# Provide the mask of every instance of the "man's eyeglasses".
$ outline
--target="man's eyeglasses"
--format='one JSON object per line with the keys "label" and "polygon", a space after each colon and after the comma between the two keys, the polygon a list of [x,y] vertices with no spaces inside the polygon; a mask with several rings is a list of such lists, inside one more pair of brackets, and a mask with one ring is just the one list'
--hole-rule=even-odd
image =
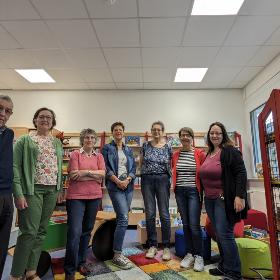
{"label": "man's eyeglasses", "polygon": [[38,117],[40,120],[47,119],[48,121],[52,119],[52,117],[51,116],[39,115]]}
{"label": "man's eyeglasses", "polygon": [[9,116],[13,114],[13,113],[12,109],[2,107],[1,105],[0,108],[0,113],[4,113]]}

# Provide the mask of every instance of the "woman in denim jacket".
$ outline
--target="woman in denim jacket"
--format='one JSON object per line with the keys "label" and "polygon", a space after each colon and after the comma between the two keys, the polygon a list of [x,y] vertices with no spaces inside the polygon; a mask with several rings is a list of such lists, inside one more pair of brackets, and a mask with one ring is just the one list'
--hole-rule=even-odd
{"label": "woman in denim jacket", "polygon": [[122,140],[124,135],[124,125],[120,122],[116,122],[111,125],[111,130],[114,139],[111,143],[104,146],[102,150],[106,166],[106,186],[114,208],[117,218],[117,226],[114,234],[113,251],[114,251],[113,264],[123,269],[129,269],[133,267],[132,263],[122,255],[122,247],[125,234],[128,224],[128,215],[133,195],[133,186],[136,170],[136,166],[132,151],[128,146],[124,145]]}

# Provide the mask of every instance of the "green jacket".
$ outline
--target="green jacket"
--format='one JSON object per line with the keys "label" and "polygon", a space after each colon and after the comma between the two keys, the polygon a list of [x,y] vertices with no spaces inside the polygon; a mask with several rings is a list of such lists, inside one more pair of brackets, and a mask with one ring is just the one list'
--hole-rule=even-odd
{"label": "green jacket", "polygon": [[[34,195],[34,179],[36,168],[36,163],[39,152],[38,146],[34,142],[29,135],[24,135],[17,140],[14,146],[13,167],[14,174],[13,187],[13,193],[15,198],[22,197],[25,195]],[[63,154],[63,150],[62,145],[59,139],[54,138],[54,146],[56,151],[57,159],[58,171],[57,186],[57,190],[63,191],[62,180],[62,170]]]}

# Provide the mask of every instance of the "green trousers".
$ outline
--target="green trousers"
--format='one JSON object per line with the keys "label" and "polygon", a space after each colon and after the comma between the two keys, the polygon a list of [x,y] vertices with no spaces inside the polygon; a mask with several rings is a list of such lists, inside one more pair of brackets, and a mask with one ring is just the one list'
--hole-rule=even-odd
{"label": "green trousers", "polygon": [[25,196],[28,206],[26,209],[20,210],[18,212],[18,223],[20,232],[17,241],[13,261],[11,273],[12,277],[20,277],[24,275],[25,271],[35,270],[36,272],[40,256],[44,239],[45,239],[49,220],[56,204],[58,193],[56,186],[35,185],[34,190],[34,195],[27,195]]}

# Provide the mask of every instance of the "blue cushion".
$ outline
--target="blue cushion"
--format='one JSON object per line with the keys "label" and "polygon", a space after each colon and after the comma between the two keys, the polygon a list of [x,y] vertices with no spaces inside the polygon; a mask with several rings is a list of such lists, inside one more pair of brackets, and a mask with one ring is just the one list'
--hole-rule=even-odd
{"label": "blue cushion", "polygon": [[[180,257],[184,257],[186,254],[186,246],[185,242],[183,229],[179,229],[175,231],[175,249],[176,255]],[[205,228],[201,228],[203,243],[203,257],[206,261],[207,260],[211,258],[211,239],[207,233],[204,229]]]}

